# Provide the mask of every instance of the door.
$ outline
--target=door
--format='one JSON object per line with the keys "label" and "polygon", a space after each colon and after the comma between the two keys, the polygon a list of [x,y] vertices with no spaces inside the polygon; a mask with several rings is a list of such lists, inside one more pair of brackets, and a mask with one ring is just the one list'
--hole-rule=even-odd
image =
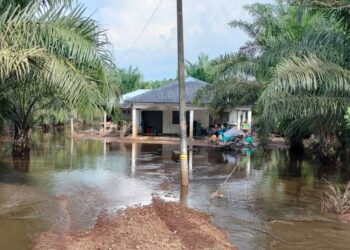
{"label": "door", "polygon": [[163,111],[142,111],[142,126],[144,134],[149,134],[158,135],[163,133]]}

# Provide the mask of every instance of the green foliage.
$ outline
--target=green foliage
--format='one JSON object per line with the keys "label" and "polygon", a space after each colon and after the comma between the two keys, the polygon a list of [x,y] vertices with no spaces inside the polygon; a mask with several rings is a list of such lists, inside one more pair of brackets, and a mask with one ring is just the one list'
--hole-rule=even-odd
{"label": "green foliage", "polygon": [[131,92],[140,89],[153,89],[158,88],[164,85],[173,81],[175,80],[171,79],[167,79],[152,81],[145,81],[144,82],[142,73],[140,72],[138,68],[134,68],[130,66],[126,69],[120,69],[118,75],[119,75],[120,89],[122,94],[130,93]]}
{"label": "green foliage", "polygon": [[73,6],[62,0],[63,1],[34,1],[21,9],[10,5],[0,15],[0,99],[1,103],[0,112],[4,117],[12,122],[17,130],[26,130],[42,119],[45,112],[51,110],[52,112],[66,110],[66,112],[74,110],[80,114],[84,115],[93,113],[97,110],[105,109],[113,103],[117,94],[116,89],[117,84],[112,74],[115,70],[110,53],[107,48],[108,42],[105,34],[91,17],[86,17],[85,8],[81,5]]}
{"label": "green foliage", "polygon": [[[348,41],[350,41],[349,25],[350,17],[349,6],[342,1],[332,1],[304,1],[295,4],[299,1],[277,1],[273,4],[254,4],[246,7],[252,18],[250,22],[237,20],[230,23],[233,28],[240,28],[248,34],[251,39],[240,49],[239,53],[225,55],[218,58],[213,62],[219,74],[219,79],[240,79],[259,83],[260,89],[256,97],[257,101],[255,121],[259,132],[265,136],[270,132],[278,130],[290,137],[308,135],[312,133],[327,137],[336,134],[343,129],[343,117],[350,104],[350,70],[350,62]],[[232,87],[218,85],[218,90],[222,88],[220,93],[224,93],[224,88],[228,90]],[[229,104],[228,98],[224,98],[222,105]],[[236,99],[235,103],[243,103]]]}
{"label": "green foliage", "polygon": [[7,10],[7,9],[12,8],[13,11],[19,10],[25,8],[34,3],[37,3],[38,10],[41,7],[49,6],[54,7],[54,6],[71,5],[76,1],[74,0],[0,0],[0,13],[2,13]]}
{"label": "green foliage", "polygon": [[120,76],[121,90],[122,94],[128,93],[138,89],[140,87],[142,80],[143,77],[141,73],[138,68],[134,68],[131,66],[130,66],[126,69],[120,69],[119,72]]}
{"label": "green foliage", "polygon": [[213,83],[216,77],[215,71],[210,60],[208,55],[204,54],[199,54],[197,62],[193,63],[186,61],[185,70],[186,68],[186,74],[195,78],[203,81],[209,83]]}
{"label": "green foliage", "polygon": [[162,87],[164,85],[171,83],[175,81],[175,79],[171,79],[172,78],[168,79],[159,80],[149,81],[145,81],[141,84],[141,88],[144,89],[154,89]]}
{"label": "green foliage", "polygon": [[[263,107],[263,115],[274,120],[294,120],[288,126],[286,130],[291,135],[299,130],[311,128],[314,133],[324,134],[335,133],[341,124],[343,115],[350,104],[349,92],[350,88],[350,71],[347,70],[335,64],[321,60],[317,57],[312,55],[301,58],[294,56],[284,60],[276,67],[274,79],[266,89],[260,99],[261,104]],[[322,119],[322,124],[319,123]]]}
{"label": "green foliage", "polygon": [[350,128],[350,107],[348,107],[346,112],[345,116],[344,116],[347,128]]}
{"label": "green foliage", "polygon": [[231,108],[244,105],[254,105],[261,91],[262,86],[256,82],[246,80],[230,78],[229,79],[216,81],[215,83],[209,84],[205,87],[197,92],[196,98],[196,102],[200,103],[201,101],[209,99],[210,101],[210,108],[213,115],[219,116],[228,109]]}

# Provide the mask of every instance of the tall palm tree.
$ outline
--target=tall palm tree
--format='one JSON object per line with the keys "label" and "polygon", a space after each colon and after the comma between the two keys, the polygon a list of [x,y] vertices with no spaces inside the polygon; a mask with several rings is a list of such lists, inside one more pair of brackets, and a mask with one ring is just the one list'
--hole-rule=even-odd
{"label": "tall palm tree", "polygon": [[[350,41],[350,8],[348,1],[334,0],[319,1],[309,0],[296,0],[284,1],[280,0],[273,4],[254,4],[246,7],[254,21],[234,21],[229,24],[233,27],[242,29],[249,35],[250,39],[237,53],[224,55],[214,61],[219,73],[219,78],[227,80],[231,79],[236,88],[218,85],[217,91],[224,94],[226,89],[226,96],[242,92],[248,85],[241,85],[237,79],[252,81],[260,84],[262,90],[259,95],[256,110],[259,116],[254,120],[264,134],[279,130],[290,138],[300,138],[308,134],[314,134],[321,137],[321,142],[327,142],[344,130],[344,115],[349,105],[350,97],[349,89],[350,85],[350,49],[348,45]],[[223,103],[230,103],[225,98]]]}
{"label": "tall palm tree", "polygon": [[[295,43],[297,50],[292,51],[281,58],[273,69],[269,84],[260,99],[263,109],[263,115],[274,120],[287,120],[291,121],[285,128],[286,134],[290,136],[308,131],[319,135],[323,138],[327,138],[343,130],[344,121],[343,117],[350,103],[350,66],[348,42],[350,41],[350,30],[348,26],[350,19],[350,7],[339,9],[339,1],[323,1],[319,6],[309,5],[309,9],[304,12],[304,17],[317,16],[323,24],[315,27],[302,36],[301,40]],[[327,4],[334,4],[335,9]]]}
{"label": "tall palm tree", "polygon": [[188,75],[208,83],[213,83],[215,79],[215,72],[212,66],[212,63],[208,55],[201,53],[198,57],[197,62],[193,63],[187,60],[185,66],[187,76]]}
{"label": "tall palm tree", "polygon": [[[298,97],[291,93],[294,101],[301,100],[305,102],[305,107],[311,112],[312,103],[306,103],[310,98],[304,99],[306,95],[313,96],[317,93],[321,94],[320,88],[325,88],[328,92],[328,88],[319,86],[321,78],[311,77],[317,74],[309,63],[319,63],[319,74],[323,74],[326,70],[321,63],[327,60],[330,64],[329,70],[344,60],[344,53],[346,37],[340,24],[337,19],[314,10],[306,10],[301,16],[299,7],[288,4],[282,1],[277,1],[277,4],[256,4],[245,7],[254,18],[253,22],[235,21],[231,22],[231,26],[240,28],[247,32],[251,40],[244,45],[238,54],[228,55],[221,57],[217,61],[223,77],[241,77],[254,79],[264,85],[265,90],[259,101],[263,106],[263,117],[279,124],[282,119],[293,120],[298,119],[291,111],[300,111],[305,109],[297,109],[296,103],[291,102],[287,95],[277,95],[278,90],[294,90],[298,88],[305,95]],[[288,131],[290,135],[298,132],[297,126],[293,130],[293,123],[289,123]],[[339,77],[337,69],[334,73]],[[315,80],[311,85],[310,80]],[[272,96],[273,91],[276,95]]]}
{"label": "tall palm tree", "polygon": [[[36,123],[38,115],[45,108],[58,105],[81,111],[86,109],[101,108],[105,105],[105,98],[111,83],[108,77],[113,66],[105,33],[92,18],[85,16],[85,8],[80,5],[73,7],[63,3],[67,2],[63,0],[52,4],[42,4],[42,1],[36,1],[21,9],[10,5],[0,16],[0,90],[1,112],[6,119],[12,121],[15,129],[13,148],[13,158],[29,158],[30,147],[29,140],[31,127]],[[55,1],[46,1],[50,3]]]}
{"label": "tall palm tree", "polygon": [[137,67],[133,68],[134,67],[130,66],[126,69],[120,69],[119,72],[120,81],[121,85],[120,87],[123,94],[136,90],[139,88],[141,88],[142,80],[143,77],[140,71]]}

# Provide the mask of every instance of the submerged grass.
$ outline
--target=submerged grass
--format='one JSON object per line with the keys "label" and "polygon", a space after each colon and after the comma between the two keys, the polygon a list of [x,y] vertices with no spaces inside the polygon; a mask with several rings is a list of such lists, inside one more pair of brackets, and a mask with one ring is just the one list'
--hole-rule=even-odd
{"label": "submerged grass", "polygon": [[327,181],[328,185],[327,189],[321,199],[321,206],[322,210],[324,213],[329,212],[334,213],[339,215],[350,214],[350,181],[346,184],[341,186],[337,185],[335,185]]}

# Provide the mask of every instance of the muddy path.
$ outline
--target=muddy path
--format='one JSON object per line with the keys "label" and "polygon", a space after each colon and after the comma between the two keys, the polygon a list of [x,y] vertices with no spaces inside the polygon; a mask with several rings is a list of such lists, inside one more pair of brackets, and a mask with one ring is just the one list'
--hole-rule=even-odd
{"label": "muddy path", "polygon": [[154,198],[152,204],[147,206],[133,207],[120,211],[116,214],[111,216],[104,214],[100,216],[95,226],[92,230],[75,234],[70,234],[63,231],[59,233],[48,232],[40,234],[33,239],[32,250],[50,249],[73,249],[77,250],[82,249],[123,249],[127,250],[136,249],[153,249],[151,250],[169,249],[236,249],[234,245],[229,242],[225,232],[211,224],[207,214],[201,213],[177,203],[163,201],[158,198]]}

